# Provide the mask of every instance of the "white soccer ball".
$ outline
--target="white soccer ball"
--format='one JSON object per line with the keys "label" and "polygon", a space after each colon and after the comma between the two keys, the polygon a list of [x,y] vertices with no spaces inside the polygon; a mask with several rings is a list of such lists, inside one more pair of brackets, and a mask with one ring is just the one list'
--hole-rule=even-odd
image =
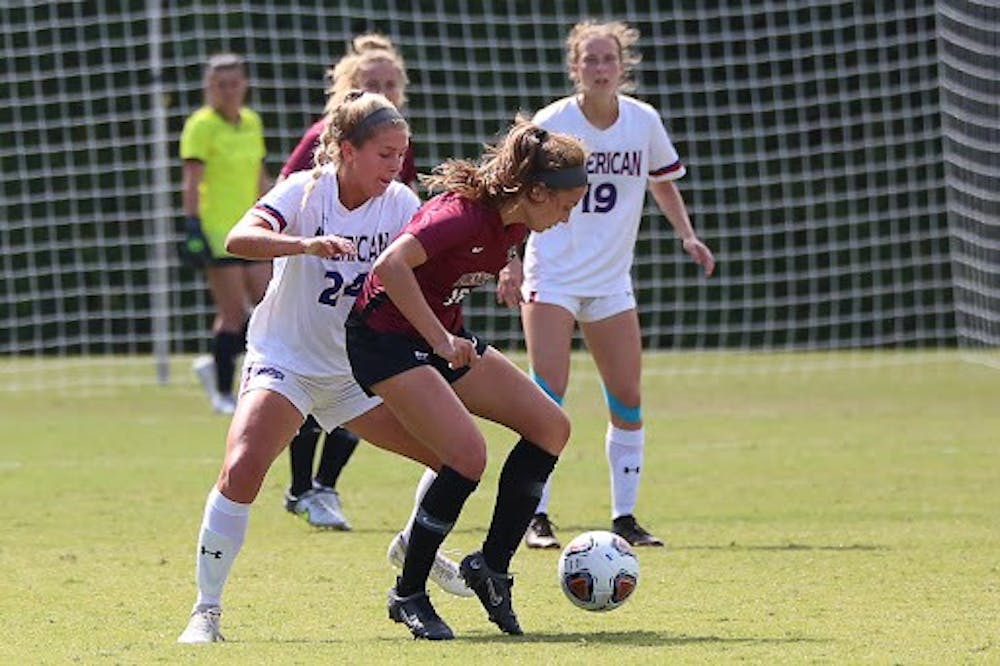
{"label": "white soccer ball", "polygon": [[566,596],[574,605],[589,611],[608,611],[619,607],[631,596],[637,586],[639,574],[639,563],[630,544],[623,538],[611,532],[603,531],[590,531],[575,537],[564,549],[559,560],[558,573],[561,587]]}

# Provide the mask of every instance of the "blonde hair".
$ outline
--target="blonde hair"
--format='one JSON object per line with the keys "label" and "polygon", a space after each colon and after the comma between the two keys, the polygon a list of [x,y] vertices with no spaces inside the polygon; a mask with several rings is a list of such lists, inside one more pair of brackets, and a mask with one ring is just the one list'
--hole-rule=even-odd
{"label": "blonde hair", "polygon": [[217,72],[226,70],[239,69],[244,76],[248,74],[246,62],[243,57],[235,53],[218,53],[210,57],[204,68],[204,77],[206,81]]}
{"label": "blonde hair", "polygon": [[430,176],[420,175],[420,181],[431,190],[441,190],[453,192],[497,209],[502,203],[518,196],[539,181],[540,173],[584,165],[587,153],[579,140],[569,135],[549,132],[533,123],[525,116],[519,114],[505,137],[495,145],[487,146],[483,158],[477,163],[466,160],[449,160],[438,166]]}
{"label": "blonde hair", "polygon": [[327,69],[325,76],[328,82],[326,113],[336,107],[350,90],[359,88],[358,76],[364,64],[379,61],[389,62],[399,72],[401,83],[399,108],[406,104],[405,88],[409,81],[404,60],[396,50],[390,39],[378,33],[365,33],[355,37],[342,58],[334,65]]}
{"label": "blonde hair", "polygon": [[397,108],[384,95],[359,90],[351,90],[346,92],[341,103],[326,113],[323,130],[320,135],[313,159],[315,165],[312,171],[312,179],[306,187],[302,204],[304,206],[309,194],[327,164],[339,165],[341,160],[341,143],[348,140],[359,149],[379,132],[389,126],[409,130],[408,122],[397,112],[387,116],[383,119],[373,123],[362,125],[371,115],[382,109],[390,109],[395,112]]}
{"label": "blonde hair", "polygon": [[209,104],[209,89],[212,77],[220,72],[237,71],[247,80],[249,77],[247,63],[243,57],[235,53],[226,52],[212,55],[206,63],[203,69],[203,77],[202,82],[204,103]]}
{"label": "blonde hair", "polygon": [[566,62],[574,85],[579,89],[580,85],[579,78],[573,72],[573,68],[579,62],[581,44],[587,39],[594,37],[609,37],[615,40],[618,46],[623,72],[618,89],[623,92],[633,91],[635,87],[632,77],[635,68],[641,60],[641,55],[636,47],[640,34],[638,30],[621,21],[600,23],[592,20],[580,21],[573,26],[566,40]]}

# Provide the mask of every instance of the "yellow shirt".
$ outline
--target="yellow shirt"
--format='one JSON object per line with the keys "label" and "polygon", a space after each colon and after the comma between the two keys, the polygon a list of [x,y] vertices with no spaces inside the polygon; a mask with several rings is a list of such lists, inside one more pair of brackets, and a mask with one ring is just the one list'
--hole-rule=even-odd
{"label": "yellow shirt", "polygon": [[245,107],[240,109],[240,120],[235,124],[228,121],[211,107],[204,106],[187,118],[181,135],[180,158],[199,160],[204,166],[204,174],[199,186],[199,216],[214,257],[230,256],[224,249],[225,238],[229,231],[254,204],[259,196],[259,182],[263,159],[266,153],[261,120],[257,113]]}

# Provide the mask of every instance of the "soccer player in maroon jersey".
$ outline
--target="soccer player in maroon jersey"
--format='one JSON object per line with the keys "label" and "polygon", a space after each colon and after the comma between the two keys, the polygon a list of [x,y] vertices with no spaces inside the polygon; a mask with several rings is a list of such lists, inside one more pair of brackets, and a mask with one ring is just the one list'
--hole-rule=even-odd
{"label": "soccer player in maroon jersey", "polygon": [[471,416],[475,414],[506,426],[520,435],[502,468],[493,517],[481,549],[462,559],[461,574],[482,602],[491,620],[509,635],[522,633],[511,603],[509,563],[534,512],[543,487],[569,437],[570,425],[565,413],[523,371],[463,326],[462,300],[474,288],[494,279],[530,231],[541,232],[565,220],[586,189],[585,152],[579,141],[567,135],[551,133],[520,117],[503,140],[477,164],[462,160],[447,161],[422,182],[445,192],[426,203],[374,264],[347,324],[347,346],[353,374],[365,391],[380,396],[406,428],[441,460],[442,467],[417,508],[402,572],[389,594],[388,608],[391,619],[406,624],[416,638],[453,639],[453,633],[432,607],[424,587],[438,548],[457,519],[464,502],[477,485],[486,464],[486,442]]}

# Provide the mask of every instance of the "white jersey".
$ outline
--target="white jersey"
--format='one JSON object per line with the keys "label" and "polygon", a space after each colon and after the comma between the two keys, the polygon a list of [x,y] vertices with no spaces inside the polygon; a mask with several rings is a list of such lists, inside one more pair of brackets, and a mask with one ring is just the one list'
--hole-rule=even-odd
{"label": "white jersey", "polygon": [[394,181],[385,193],[350,211],[340,203],[336,171],[330,166],[320,176],[313,187],[303,208],[302,202],[306,185],[313,179],[311,171],[296,172],[278,184],[258,201],[251,212],[267,221],[274,230],[296,236],[338,235],[352,240],[357,249],[357,255],[325,259],[309,255],[297,255],[276,258],[273,263],[273,275],[262,300],[251,316],[247,337],[247,355],[250,360],[266,360],[304,376],[352,375],[345,345],[345,322],[375,259],[397,235],[420,206],[419,198],[407,186]]}
{"label": "white jersey", "polygon": [[657,112],[648,104],[627,96],[618,95],[619,114],[615,123],[604,131],[594,127],[583,114],[575,96],[556,101],[536,113],[533,121],[544,128],[579,138],[588,150],[587,170],[589,183],[587,192],[571,213],[568,222],[541,233],[531,233],[527,243],[524,265],[524,291],[544,290],[576,296],[599,296],[632,291],[630,272],[648,181],[672,180],[684,176],[685,170]]}

